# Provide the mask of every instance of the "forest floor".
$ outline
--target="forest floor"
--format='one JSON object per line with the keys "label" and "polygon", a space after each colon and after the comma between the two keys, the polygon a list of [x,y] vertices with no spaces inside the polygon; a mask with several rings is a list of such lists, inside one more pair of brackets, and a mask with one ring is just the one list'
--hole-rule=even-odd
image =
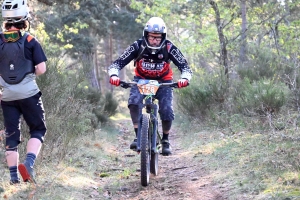
{"label": "forest floor", "polygon": [[[190,126],[187,122],[175,122],[170,135],[170,139],[173,154],[169,156],[159,156],[159,172],[157,176],[151,175],[149,186],[145,187],[141,186],[140,175],[140,155],[128,148],[133,138],[133,128],[127,116],[112,120],[112,124],[101,128],[93,133],[78,138],[81,142],[77,148],[69,152],[63,160],[55,162],[46,162],[47,152],[42,151],[35,166],[37,185],[26,183],[22,183],[18,185],[9,186],[9,175],[4,156],[4,151],[0,151],[0,199],[9,200],[29,199],[36,200],[103,200],[107,199],[118,200],[222,200],[248,200],[252,199],[259,200],[269,199],[292,200],[300,199],[299,190],[300,178],[293,175],[272,178],[270,168],[259,168],[270,161],[279,163],[280,157],[275,158],[262,155],[266,150],[266,143],[263,135],[249,135],[243,132],[238,133],[233,136],[227,136],[219,131],[198,131],[197,125]],[[255,159],[259,161],[257,165]]]}

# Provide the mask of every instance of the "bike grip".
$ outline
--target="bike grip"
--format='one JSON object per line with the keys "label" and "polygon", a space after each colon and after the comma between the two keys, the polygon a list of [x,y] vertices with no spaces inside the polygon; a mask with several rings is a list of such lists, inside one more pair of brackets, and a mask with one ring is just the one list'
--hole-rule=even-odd
{"label": "bike grip", "polygon": [[178,83],[176,82],[171,85],[171,86],[175,88],[178,88]]}
{"label": "bike grip", "polygon": [[124,81],[120,81],[120,86],[123,88],[127,89],[129,86],[127,85],[129,84]]}

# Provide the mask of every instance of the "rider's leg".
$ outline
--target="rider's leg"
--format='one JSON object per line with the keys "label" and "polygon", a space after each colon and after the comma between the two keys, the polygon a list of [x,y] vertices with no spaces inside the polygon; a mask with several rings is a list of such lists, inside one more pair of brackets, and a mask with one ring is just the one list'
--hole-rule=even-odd
{"label": "rider's leg", "polygon": [[129,108],[132,121],[134,127],[135,137],[133,141],[130,145],[130,149],[136,149],[137,147],[137,140],[138,124],[138,113],[139,115],[138,106],[136,105],[129,105],[128,108]]}
{"label": "rider's leg", "polygon": [[131,142],[130,149],[136,149],[137,147],[137,138],[138,126],[139,104],[143,99],[143,97],[140,93],[137,87],[138,86],[133,86],[130,91],[130,95],[128,101],[128,106],[130,113],[131,119],[134,127],[134,131],[136,136],[132,143]]}
{"label": "rider's leg", "polygon": [[5,147],[6,151],[5,154],[7,163],[10,173],[10,184],[15,184],[20,182],[20,180],[18,174],[18,169],[17,169],[19,157],[18,148],[18,146],[21,140],[20,133],[20,118],[21,114],[19,110],[16,105],[15,107],[14,101],[7,102],[3,101],[2,100],[1,105],[3,113],[5,130]]}
{"label": "rider's leg", "polygon": [[173,92],[172,88],[167,87],[163,87],[158,90],[156,97],[158,99],[159,103],[159,111],[160,117],[162,121],[162,129],[163,133],[162,144],[162,154],[165,155],[170,155],[171,153],[170,145],[169,140],[169,135],[172,124],[172,122],[175,118],[173,110]]}
{"label": "rider's leg", "polygon": [[134,105],[132,104],[128,106],[130,113],[131,118],[134,128],[136,135],[137,137],[138,122],[138,118],[139,110],[138,105]]}
{"label": "rider's leg", "polygon": [[129,108],[132,121],[134,127],[135,137],[133,141],[130,145],[130,149],[136,149],[137,147],[137,141],[138,125],[138,113],[139,115],[138,105],[129,105],[128,108]]}
{"label": "rider's leg", "polygon": [[164,120],[162,120],[162,127],[163,135],[162,140],[168,140],[169,133],[172,125],[172,121]]}
{"label": "rider's leg", "polygon": [[22,111],[24,119],[29,128],[29,131],[31,136],[27,144],[27,153],[23,163],[19,164],[18,168],[21,175],[24,181],[30,181],[35,182],[34,177],[33,166],[34,168],[35,161],[39,153],[47,131],[45,120],[45,112],[43,107],[43,103],[41,98],[41,94],[40,92],[35,95],[22,101]]}

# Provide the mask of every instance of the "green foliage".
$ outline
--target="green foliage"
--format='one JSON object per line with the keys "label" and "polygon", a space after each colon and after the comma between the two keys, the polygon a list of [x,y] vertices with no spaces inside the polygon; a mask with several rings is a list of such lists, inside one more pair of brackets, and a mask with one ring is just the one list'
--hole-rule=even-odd
{"label": "green foliage", "polygon": [[199,87],[199,85],[195,85],[191,83],[189,87],[179,90],[181,91],[176,91],[177,104],[179,109],[180,110],[185,113],[187,113],[191,117],[195,117],[202,118],[202,115],[205,115],[207,111],[210,107],[210,103],[212,98],[212,92],[208,87],[204,86]]}
{"label": "green foliage", "polygon": [[116,114],[117,106],[118,108],[118,103],[116,99],[114,99],[114,95],[113,97],[112,93],[107,93],[105,96],[104,111],[108,117],[112,116]]}
{"label": "green foliage", "polygon": [[254,48],[249,48],[249,55],[251,58],[249,61],[242,66],[239,67],[237,71],[241,78],[245,78],[246,77],[252,81],[257,81],[263,78],[271,79],[278,78],[279,74],[283,71],[282,63],[281,65],[280,60],[276,54],[270,51],[269,52],[269,48],[262,48],[252,47]]}
{"label": "green foliage", "polygon": [[88,1],[69,1],[65,2],[59,1],[51,6],[47,7],[36,12],[37,16],[41,18],[45,25],[45,29],[51,40],[53,46],[57,45],[56,47],[63,51],[59,53],[67,54],[73,58],[79,59],[82,54],[94,53],[102,39],[106,39],[106,37],[113,34],[114,39],[118,39],[120,38],[134,41],[131,37],[136,36],[140,37],[142,30],[140,25],[135,22],[135,17],[131,10],[129,9],[128,2],[122,1],[90,0]]}
{"label": "green foliage", "polygon": [[223,73],[210,74],[208,73],[198,72],[200,73],[194,73],[194,77],[189,86],[186,88],[178,90],[175,90],[177,97],[177,101],[178,107],[182,112],[186,113],[191,117],[204,118],[207,114],[213,110],[217,110],[222,107],[226,97],[227,89],[227,83],[226,78]]}
{"label": "green foliage", "polygon": [[117,101],[112,94],[113,93],[106,93],[104,96],[104,97],[100,94],[98,90],[91,88],[88,93],[87,98],[89,101],[93,106],[93,112],[95,115],[98,121],[98,122],[103,123],[107,122],[111,116],[115,115],[117,111],[118,103]]}
{"label": "green foliage", "polygon": [[92,105],[97,105],[98,103],[101,99],[101,94],[97,89],[89,87],[88,90],[87,94],[87,98]]}
{"label": "green foliage", "polygon": [[266,116],[266,115],[274,113],[278,113],[281,107],[285,105],[287,102],[288,97],[290,93],[289,88],[284,84],[280,82],[276,82],[269,79],[264,79],[257,81],[252,82],[246,77],[240,84],[236,95],[237,107],[241,112],[251,116],[258,114],[262,116]]}

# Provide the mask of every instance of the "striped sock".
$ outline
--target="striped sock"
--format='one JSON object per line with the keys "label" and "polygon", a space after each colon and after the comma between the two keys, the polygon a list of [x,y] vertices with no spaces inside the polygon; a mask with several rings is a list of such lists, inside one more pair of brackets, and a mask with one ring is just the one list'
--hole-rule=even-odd
{"label": "striped sock", "polygon": [[17,166],[13,166],[9,167],[9,168],[11,180],[19,180],[18,173],[18,171]]}
{"label": "striped sock", "polygon": [[26,157],[25,162],[29,164],[30,167],[33,167],[35,162],[36,156],[35,154],[31,153],[27,153]]}

